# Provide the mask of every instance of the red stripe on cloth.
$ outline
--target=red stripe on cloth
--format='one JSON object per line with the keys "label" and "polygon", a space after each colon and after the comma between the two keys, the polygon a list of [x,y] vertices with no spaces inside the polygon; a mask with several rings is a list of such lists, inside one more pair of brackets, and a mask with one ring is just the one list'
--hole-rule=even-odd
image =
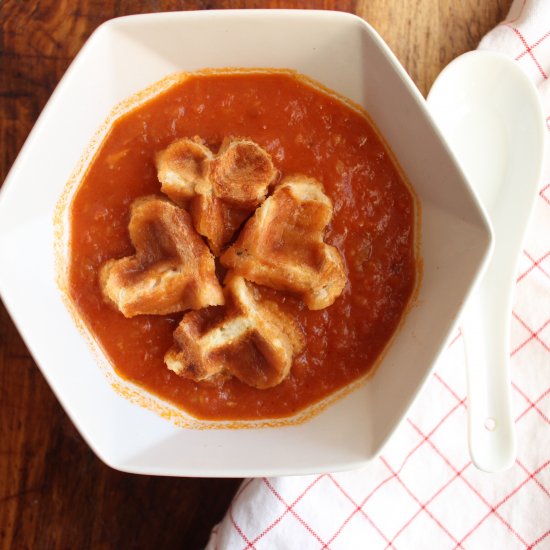
{"label": "red stripe on cloth", "polygon": [[[310,525],[297,514],[293,508],[304,496],[324,475],[320,475],[315,479],[291,505],[287,503],[276,489],[272,485],[267,478],[263,478],[264,483],[275,496],[286,508],[285,512],[268,528],[267,527],[266,532],[272,529],[273,526],[279,522],[286,513],[290,512],[305,529],[324,547],[327,545],[325,543]],[[256,542],[263,537],[266,533],[261,533],[254,542]]]}
{"label": "red stripe on cloth", "polygon": [[250,545],[250,541],[239,526],[236,521],[233,515],[233,508],[236,503],[243,493],[246,488],[252,483],[253,479],[247,479],[241,486],[237,492],[230,505],[228,512],[229,519],[231,524],[236,531],[241,537],[246,544],[247,542],[247,548],[254,549],[254,547]]}
{"label": "red stripe on cloth", "polygon": [[537,67],[540,73],[545,80],[548,78],[545,72],[537,59],[533,53],[531,47],[527,43],[521,32],[515,26],[507,25],[518,37],[522,43],[526,50],[524,53],[528,53],[531,58]]}
{"label": "red stripe on cloth", "polygon": [[[419,510],[409,519],[405,526],[400,529],[399,534],[408,526],[421,511],[424,511],[434,522],[457,546],[457,548],[462,548],[457,540],[439,520],[431,512],[427,507],[427,503],[422,503],[418,498],[407,486],[399,476],[398,473],[394,472],[389,463],[382,458],[381,460],[386,467],[393,475],[398,482],[419,506]],[[442,489],[440,489],[437,494],[440,493]],[[397,533],[393,540],[398,536]],[[454,480],[458,476],[455,476]],[[435,495],[431,498],[435,498]]]}
{"label": "red stripe on cloth", "polygon": [[[544,40],[550,36],[550,31],[547,31],[542,37],[530,46],[531,51],[532,50],[541,44]],[[521,58],[529,53],[528,51],[525,51],[515,58],[517,60],[521,59]]]}
{"label": "red stripe on cloth", "polygon": [[529,476],[546,495],[550,498],[550,493],[546,487],[540,482],[536,476],[536,474],[543,470],[544,468],[550,464],[550,461],[548,461],[534,473],[529,472],[529,470],[518,460],[515,461],[521,469]]}
{"label": "red stripe on cloth", "polygon": [[[423,437],[423,442],[429,439],[448,418],[458,409],[462,406],[465,406],[465,402],[466,398],[464,398],[451,408],[445,415],[427,435]],[[415,426],[409,421],[413,427]]]}
{"label": "red stripe on cloth", "polygon": [[241,495],[248,486],[252,483],[253,479],[246,479],[241,485],[238,490],[233,499],[233,501],[236,501]]}
{"label": "red stripe on cloth", "polygon": [[[429,499],[425,502],[423,507],[422,507],[410,518],[396,534],[392,540],[392,542],[407,528],[423,509],[426,511],[425,508],[438,496],[453,482],[460,477],[464,469],[470,464],[466,464],[463,469],[458,472],[451,478]],[[462,548],[460,541],[456,542],[455,540],[456,544],[455,549]]]}
{"label": "red stripe on cloth", "polygon": [[[355,515],[360,512],[365,519],[378,533],[386,542],[387,544],[386,548],[395,548],[387,537],[365,512],[363,508],[369,498],[380,488],[382,484],[378,485],[376,489],[371,492],[362,502],[361,504],[357,504],[353,498],[348,494],[331,474],[327,474],[329,478],[348,500],[352,503],[355,508],[353,512],[346,518],[340,527],[322,549],[328,548],[331,543],[338,537],[344,528]],[[394,478],[391,476],[384,481],[384,483]]]}
{"label": "red stripe on cloth", "polygon": [[437,380],[441,383],[441,384],[456,400],[466,408],[466,403],[465,405],[466,398],[460,398],[458,395],[436,371],[433,376]]}
{"label": "red stripe on cloth", "polygon": [[[408,453],[403,461],[397,470],[397,474],[400,474],[410,458],[420,447],[426,443],[452,414],[459,408],[464,405],[465,398],[461,400],[446,413],[445,415],[427,435],[423,435],[419,430],[414,430],[421,434],[421,439],[419,443]],[[385,464],[386,459],[381,455],[380,460]],[[407,420],[411,426],[414,426],[408,418]],[[391,477],[383,481],[385,483],[391,479]],[[376,491],[373,491],[370,496]]]}
{"label": "red stripe on cloth", "polygon": [[517,278],[516,283],[520,282],[528,274],[536,268],[537,268],[545,275],[550,279],[550,274],[544,270],[541,264],[544,260],[550,256],[550,250],[536,261],[528,252],[524,250],[523,252],[526,257],[532,262],[532,265],[523,273]]}
{"label": "red stripe on cloth", "polygon": [[[505,497],[498,505],[492,506],[485,498],[462,474],[472,463],[470,462],[459,471],[437,447],[431,440],[427,440],[429,444],[433,449],[448,465],[452,469],[457,473],[460,478],[466,485],[489,509],[487,513],[463,538],[458,544],[462,544],[491,514],[495,515],[518,540],[528,547],[527,543],[519,533],[498,513],[497,508],[503,504],[509,497]],[[411,422],[414,428],[421,434],[422,432]],[[518,489],[515,489],[510,494],[516,493]],[[455,549],[460,547],[456,546]]]}
{"label": "red stripe on cloth", "polygon": [[[549,205],[550,205],[550,200],[547,196],[546,198],[545,192],[549,190],[550,188],[550,184],[548,184],[539,192],[539,196]],[[550,117],[548,117],[547,122],[550,121]],[[549,129],[550,131],[550,126]]]}
{"label": "red stripe on cloth", "polygon": [[538,399],[533,402],[513,381],[511,384],[514,389],[526,400],[529,405],[526,410],[522,413],[516,418],[516,422],[522,418],[525,414],[531,410],[535,410],[546,422],[546,423],[550,424],[550,419],[535,405],[538,403],[550,393],[550,388],[547,389]]}
{"label": "red stripe on cloth", "polygon": [[550,460],[548,460],[540,466],[532,473],[527,472],[527,477],[514,489],[507,495],[495,506],[495,510],[502,506],[506,502],[514,495],[527,483],[535,476],[539,474],[542,471],[550,464]]}
{"label": "red stripe on cloth", "polygon": [[460,328],[459,327],[458,332],[449,344],[448,347],[449,348],[455,344],[455,342],[457,342],[462,335]]}
{"label": "red stripe on cloth", "polygon": [[361,504],[361,509],[366,503],[380,488],[392,479],[393,479],[393,476],[388,476],[390,477],[386,478],[377,485],[363,500]]}
{"label": "red stripe on cloth", "polygon": [[[495,509],[491,507],[487,513],[480,519],[478,523],[473,526],[471,530],[466,533],[466,534],[460,542],[463,543],[487,520],[487,518],[494,514],[494,515],[500,519],[502,519],[500,515],[496,513]],[[528,548],[528,544],[518,535],[514,532],[520,541]],[[511,527],[503,520],[508,528]],[[456,548],[452,550],[456,550]]]}
{"label": "red stripe on cloth", "polygon": [[532,550],[546,538],[550,535],[550,530],[548,530],[540,537],[529,546],[528,550]]}
{"label": "red stripe on cloth", "polygon": [[[413,421],[408,418],[407,421],[416,432],[421,436],[425,438],[428,443],[433,449],[445,462],[455,473],[459,472],[459,471],[441,451],[437,447],[429,437],[424,435],[422,431]],[[464,471],[466,467],[472,464],[471,461],[466,464],[466,466],[460,470],[460,472]],[[474,489],[473,489],[476,493],[478,492]],[[479,496],[482,498],[480,494]]]}
{"label": "red stripe on cloth", "polygon": [[230,507],[229,514],[230,521],[232,525],[237,532],[241,537],[245,543],[247,543],[246,549],[247,548],[254,549],[254,547],[251,543],[251,542],[247,537],[239,526],[236,522],[233,515],[232,508],[233,507]]}
{"label": "red stripe on cloth", "polygon": [[527,344],[533,340],[537,341],[544,347],[546,351],[550,352],[550,347],[538,336],[550,323],[550,318],[540,327],[536,330],[532,330],[518,314],[514,310],[512,313],[514,317],[531,335],[523,342],[511,352],[511,356],[513,356],[519,351],[524,348]]}

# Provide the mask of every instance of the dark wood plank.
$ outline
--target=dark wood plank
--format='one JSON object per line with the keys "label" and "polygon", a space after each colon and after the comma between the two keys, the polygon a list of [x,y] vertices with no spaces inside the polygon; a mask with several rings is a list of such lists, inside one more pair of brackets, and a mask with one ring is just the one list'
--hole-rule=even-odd
{"label": "dark wood plank", "polygon": [[464,52],[475,49],[480,40],[488,31],[505,18],[511,4],[511,0],[462,0],[458,2],[454,0],[406,0],[402,2],[381,0],[358,0],[357,13],[371,24],[388,44],[424,95],[428,92],[431,85],[441,70],[453,59]]}
{"label": "dark wood plank", "polygon": [[[33,361],[4,308],[0,305],[0,548],[164,548],[202,548],[214,523],[221,519],[240,480],[172,479],[127,475],[112,470],[100,462],[87,447],[62,410]],[[154,0],[44,0],[4,0],[0,5],[0,182],[4,178],[51,92],[84,42],[98,25],[112,17],[136,13],[185,9],[242,8],[291,8],[334,9],[355,12],[368,20],[388,42],[424,94],[441,68],[455,56],[475,46],[482,35],[504,17],[512,0],[468,0],[464,2],[423,0],[306,0],[169,0],[162,2]]]}

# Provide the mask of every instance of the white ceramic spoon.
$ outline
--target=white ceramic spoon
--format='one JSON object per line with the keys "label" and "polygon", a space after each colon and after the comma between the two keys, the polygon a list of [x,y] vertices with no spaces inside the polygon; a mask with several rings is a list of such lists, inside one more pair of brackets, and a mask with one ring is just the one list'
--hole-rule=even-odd
{"label": "white ceramic spoon", "polygon": [[462,55],[449,64],[437,78],[428,96],[429,109],[490,218],[494,233],[494,253],[484,276],[469,300],[462,318],[461,328],[465,343],[468,387],[469,443],[471,457],[476,467],[488,472],[502,471],[514,464],[516,453],[516,438],[510,401],[509,342],[509,328],[517,266],[528,221],[536,195],[542,167],[545,134],[543,114],[537,90],[514,60],[492,52],[476,51]]}

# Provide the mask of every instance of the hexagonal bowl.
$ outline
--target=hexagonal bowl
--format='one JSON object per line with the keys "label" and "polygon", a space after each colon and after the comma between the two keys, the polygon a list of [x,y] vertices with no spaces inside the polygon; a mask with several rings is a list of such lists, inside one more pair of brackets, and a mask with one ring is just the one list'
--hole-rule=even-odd
{"label": "hexagonal bowl", "polygon": [[[35,360],[71,419],[97,455],[110,466],[128,472],[183,476],[247,476],[300,474],[356,468],[376,456],[406,414],[457,324],[464,303],[488,259],[492,241],[489,224],[463,174],[427,112],[423,98],[382,39],[361,19],[344,13],[291,10],[232,10],[215,12],[181,12],[134,16],[111,20],[98,28],[72,63],[37,122],[3,186],[0,195],[0,293]],[[171,422],[181,413],[151,396],[144,396],[140,405],[126,397],[144,394],[112,373],[98,348],[90,345],[75,321],[56,282],[56,206],[85,149],[115,105],[171,73],[209,67],[263,67],[295,69],[366,108],[416,191],[421,206],[420,247],[423,275],[415,300],[377,371],[367,382],[300,424],[272,427],[250,424],[247,429],[234,429],[201,421]]]}

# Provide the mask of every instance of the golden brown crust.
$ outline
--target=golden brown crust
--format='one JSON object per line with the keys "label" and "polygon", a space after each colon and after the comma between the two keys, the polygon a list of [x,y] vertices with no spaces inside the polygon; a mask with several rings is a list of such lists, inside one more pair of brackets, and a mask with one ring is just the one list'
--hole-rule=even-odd
{"label": "golden brown crust", "polygon": [[207,238],[211,251],[217,256],[220,254],[224,245],[231,240],[235,232],[249,216],[251,212],[249,209],[242,209],[224,203],[209,191],[205,193],[197,195],[190,203],[190,211],[196,231]]}
{"label": "golden brown crust", "polygon": [[323,242],[324,231],[332,216],[332,203],[324,193],[321,183],[305,176],[286,177],[244,226],[236,242],[221,256],[221,264],[250,281],[276,289],[291,292],[301,297],[309,309],[316,310],[330,306],[343,290],[347,280],[343,261],[336,248]]}
{"label": "golden brown crust", "polygon": [[274,168],[270,155],[257,144],[249,140],[238,138],[225,138],[216,156],[196,138],[192,139],[185,138],[177,141],[157,155],[158,177],[162,184],[161,190],[173,200],[181,204],[189,204],[196,230],[207,239],[212,251],[217,255],[246,219],[265,198],[269,187],[278,178],[278,171]]}
{"label": "golden brown crust", "polygon": [[233,375],[248,385],[262,389],[277,385],[288,376],[294,357],[303,350],[305,343],[300,327],[293,318],[283,312],[275,303],[262,299],[254,285],[237,276],[228,276],[225,288],[227,303],[224,313],[220,318],[219,307],[186,314],[174,334],[174,345],[165,356],[165,361],[169,369],[182,376],[198,381],[208,379],[224,373]]}
{"label": "golden brown crust", "polygon": [[165,149],[157,153],[155,160],[158,178],[161,183],[161,191],[167,195],[170,199],[179,204],[184,204],[196,195],[195,187],[204,180],[205,161],[213,158],[213,154],[198,137],[191,139],[185,138],[175,141]]}
{"label": "golden brown crust", "polygon": [[197,309],[224,303],[223,293],[215,274],[214,258],[193,227],[188,213],[167,200],[156,196],[138,198],[132,205],[129,233],[136,252],[133,256],[107,261],[100,271],[100,284],[105,298],[127,317],[143,314],[167,314],[190,309]]}
{"label": "golden brown crust", "polygon": [[207,162],[209,179],[212,185],[214,195],[228,204],[243,208],[253,209],[265,199],[268,188],[275,180],[277,176],[277,172],[273,165],[270,155],[262,148],[253,141],[242,139],[226,138],[215,158]]}

